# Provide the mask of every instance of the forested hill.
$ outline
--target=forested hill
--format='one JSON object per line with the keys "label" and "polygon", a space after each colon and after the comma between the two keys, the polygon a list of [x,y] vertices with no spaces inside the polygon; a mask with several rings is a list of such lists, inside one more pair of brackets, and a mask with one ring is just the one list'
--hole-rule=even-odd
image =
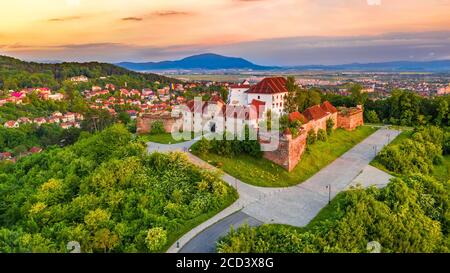
{"label": "forested hill", "polygon": [[31,87],[23,85],[34,85],[41,82],[45,83],[53,80],[59,83],[71,77],[83,75],[91,79],[109,76],[127,76],[134,80],[158,81],[162,83],[175,83],[179,82],[178,80],[156,74],[148,73],[138,73],[112,64],[95,62],[81,63],[69,62],[71,63],[59,63],[53,64],[43,63],[27,62],[7,56],[0,56],[0,90],[4,87],[14,87],[15,84],[19,87]]}

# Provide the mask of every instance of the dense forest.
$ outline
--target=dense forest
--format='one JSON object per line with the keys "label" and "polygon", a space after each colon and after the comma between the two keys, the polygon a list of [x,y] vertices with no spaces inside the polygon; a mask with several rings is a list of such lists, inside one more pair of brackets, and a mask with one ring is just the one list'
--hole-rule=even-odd
{"label": "dense forest", "polygon": [[72,241],[80,242],[82,252],[162,252],[178,237],[209,216],[218,212],[237,198],[237,193],[214,173],[200,169],[189,162],[187,158],[181,154],[146,154],[145,145],[137,140],[121,125],[115,125],[99,133],[91,135],[83,135],[74,145],[63,148],[52,148],[45,151],[19,160],[16,164],[4,163],[0,166],[0,252],[67,252],[67,244]]}
{"label": "dense forest", "polygon": [[399,253],[410,252],[450,252],[450,181],[447,169],[443,178],[434,174],[433,170],[443,164],[443,155],[449,153],[448,146],[449,133],[437,127],[431,126],[416,129],[405,134],[400,140],[382,150],[375,160],[375,164],[397,176],[385,188],[379,189],[375,187],[364,189],[358,187],[341,193],[305,228],[299,228],[276,225],[265,225],[255,228],[246,226],[232,231],[218,243],[217,250],[221,252],[233,253],[238,252],[264,253],[334,252],[367,252],[367,243],[374,241],[381,243],[382,251]]}
{"label": "dense forest", "polygon": [[179,82],[178,80],[155,74],[147,73],[140,73],[128,70],[111,64],[94,62],[84,63],[57,63],[53,64],[29,62],[22,61],[17,59],[5,56],[0,56],[0,90],[13,90],[30,87],[48,87],[55,90],[59,89],[64,81],[72,77],[84,75],[90,79],[98,79],[104,77],[111,77],[111,83],[119,85],[126,82],[133,86],[148,84],[151,82],[158,81],[162,83],[174,83]]}

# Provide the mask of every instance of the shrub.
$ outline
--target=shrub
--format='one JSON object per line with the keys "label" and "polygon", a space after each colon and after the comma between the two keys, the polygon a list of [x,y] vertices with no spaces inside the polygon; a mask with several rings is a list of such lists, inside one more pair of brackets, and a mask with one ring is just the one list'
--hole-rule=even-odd
{"label": "shrub", "polygon": [[380,119],[379,119],[378,115],[375,110],[367,110],[365,114],[365,118],[368,123],[380,123]]}
{"label": "shrub", "polygon": [[155,227],[157,228],[150,228],[148,232],[145,240],[148,248],[152,252],[160,250],[166,243],[167,241],[167,233],[164,229],[160,227]]}
{"label": "shrub", "polygon": [[335,124],[334,120],[330,118],[328,120],[327,118],[326,125],[327,134],[330,135],[332,134]]}
{"label": "shrub", "polygon": [[323,141],[323,142],[327,141],[327,132],[326,134],[325,130],[321,129],[319,129],[317,135],[317,140],[319,141]]}
{"label": "shrub", "polygon": [[307,140],[307,144],[311,145],[315,143],[317,139],[317,137],[316,133],[313,129],[308,132]]}
{"label": "shrub", "polygon": [[165,133],[165,130],[164,125],[162,121],[156,121],[152,123],[151,128],[151,134],[161,134]]}
{"label": "shrub", "polygon": [[450,153],[450,134],[448,131],[445,135],[445,137],[443,145],[443,152],[445,155]]}
{"label": "shrub", "polygon": [[197,153],[201,155],[208,153],[211,148],[211,146],[210,141],[203,137],[196,143],[192,146],[192,150]]}

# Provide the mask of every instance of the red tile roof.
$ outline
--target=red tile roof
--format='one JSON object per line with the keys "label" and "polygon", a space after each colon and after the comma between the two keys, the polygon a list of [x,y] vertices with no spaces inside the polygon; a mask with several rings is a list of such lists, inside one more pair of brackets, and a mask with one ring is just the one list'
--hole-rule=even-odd
{"label": "red tile roof", "polygon": [[329,101],[325,101],[321,106],[322,109],[326,112],[332,113],[336,113],[337,111],[337,110]]}
{"label": "red tile roof", "polygon": [[298,112],[294,112],[289,114],[289,121],[291,122],[295,120],[299,120],[302,124],[304,124],[308,122],[308,119],[302,114]]}
{"label": "red tile roof", "polygon": [[272,94],[288,92],[287,88],[286,87],[286,79],[283,77],[274,77],[270,78],[266,78],[264,79],[256,85],[251,87],[247,92],[247,93],[260,94]]}
{"label": "red tile roof", "polygon": [[304,116],[309,120],[317,120],[327,116],[327,114],[319,105],[315,105],[306,109],[303,113]]}
{"label": "red tile roof", "polygon": [[42,148],[38,147],[33,147],[28,151],[33,154],[38,153],[40,153],[42,150]]}

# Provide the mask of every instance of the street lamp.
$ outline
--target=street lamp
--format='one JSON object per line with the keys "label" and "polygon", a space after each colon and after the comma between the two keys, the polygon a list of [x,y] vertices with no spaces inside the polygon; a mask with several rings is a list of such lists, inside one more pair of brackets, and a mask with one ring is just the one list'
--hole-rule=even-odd
{"label": "street lamp", "polygon": [[329,198],[328,203],[329,205],[331,202],[331,184],[327,185],[326,187],[328,190],[328,200]]}
{"label": "street lamp", "polygon": [[374,153],[375,158],[377,155],[377,147],[375,144],[373,147]]}

